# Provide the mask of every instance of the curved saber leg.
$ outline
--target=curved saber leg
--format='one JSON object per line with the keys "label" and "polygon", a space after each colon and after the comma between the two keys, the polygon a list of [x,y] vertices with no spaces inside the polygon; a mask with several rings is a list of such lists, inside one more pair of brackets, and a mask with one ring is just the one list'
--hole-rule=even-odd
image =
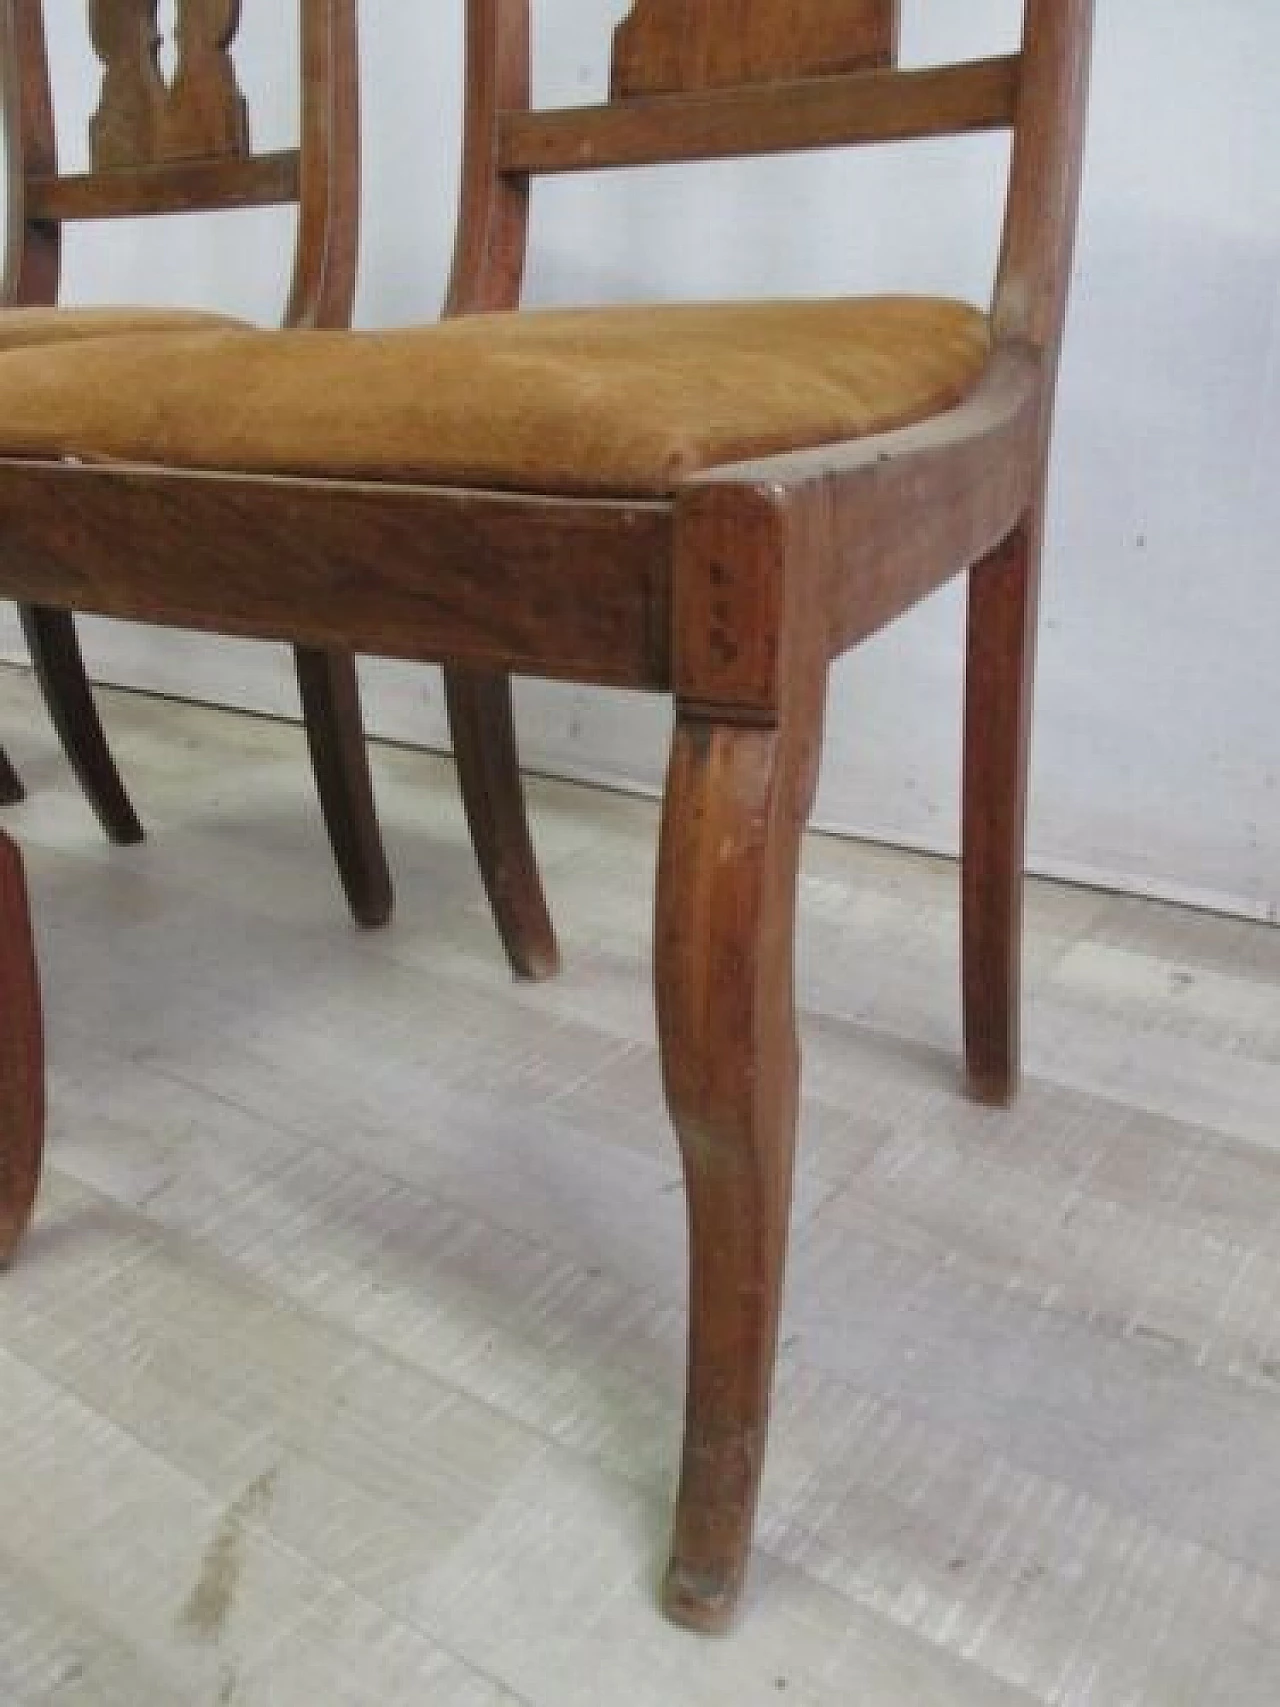
{"label": "curved saber leg", "polygon": [[97,711],[71,614],[65,611],[33,606],[20,606],[20,617],[41,692],[60,740],[85,795],[109,840],[119,846],[135,845],[144,839],[144,832],[119,775]]}
{"label": "curved saber leg", "polygon": [[25,791],[23,785],[5,751],[0,748],[0,805],[14,804],[24,799]]}
{"label": "curved saber leg", "polygon": [[12,842],[0,832],[0,1270],[10,1264],[31,1219],[40,1176],[45,1124],[42,1024],[37,975],[25,884],[20,857]]}
{"label": "curved saber leg", "polygon": [[539,981],[557,973],[560,963],[559,951],[542,886],[527,819],[513,721],[509,677],[448,666],[444,672],[447,706],[461,793],[477,861],[496,924],[512,968],[518,977]]}
{"label": "curved saber leg", "polygon": [[311,760],[325,824],[341,882],[352,916],[361,928],[376,929],[387,923],[393,910],[394,896],[378,820],[363,724],[356,660],[351,654],[296,647],[295,664]]}

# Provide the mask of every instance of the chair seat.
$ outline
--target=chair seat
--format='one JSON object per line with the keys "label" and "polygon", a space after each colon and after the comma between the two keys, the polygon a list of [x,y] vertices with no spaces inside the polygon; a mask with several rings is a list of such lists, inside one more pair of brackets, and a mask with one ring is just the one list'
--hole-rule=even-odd
{"label": "chair seat", "polygon": [[0,357],[0,454],[135,462],[222,471],[338,477],[569,495],[661,498],[693,472],[756,456],[860,437],[921,420],[955,405],[975,386],[989,357],[988,317],[963,303],[929,298],[889,298],[497,313],[393,332],[344,333],[214,330],[168,336],[103,338],[68,352],[49,348]]}
{"label": "chair seat", "polygon": [[152,332],[183,333],[220,328],[244,327],[244,323],[216,314],[202,311],[111,307],[71,309],[56,307],[19,307],[0,310],[0,354],[29,347],[64,344],[96,338]]}

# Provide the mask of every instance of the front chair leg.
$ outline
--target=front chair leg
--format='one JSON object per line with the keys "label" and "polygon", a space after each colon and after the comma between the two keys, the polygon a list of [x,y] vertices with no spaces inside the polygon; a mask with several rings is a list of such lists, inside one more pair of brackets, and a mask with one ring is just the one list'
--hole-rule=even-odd
{"label": "front chair leg", "polygon": [[376,809],[362,717],[356,660],[351,653],[296,647],[295,663],[311,760],[324,819],[344,892],[354,919],[362,928],[373,929],[384,925],[392,913],[394,896]]}
{"label": "front chair leg", "polygon": [[537,981],[553,976],[560,968],[559,952],[540,878],[527,818],[514,730],[509,677],[446,666],[444,679],[448,714],[461,794],[476,857],[494,918],[513,972],[519,977]]}
{"label": "front chair leg", "polygon": [[724,1628],[733,1613],[748,1562],[765,1447],[791,1200],[799,1073],[793,978],[795,907],[801,839],[813,794],[821,721],[820,699],[788,725],[753,728],[707,720],[690,710],[678,714],[662,821],[656,932],[656,989],[666,1095],[682,1149],[689,1212],[690,1328],[686,1427],[672,1558],[664,1590],[664,1610],[676,1622],[704,1632]]}
{"label": "front chair leg", "polygon": [[0,747],[0,805],[14,804],[24,799],[25,791],[23,785],[4,750]]}
{"label": "front chair leg", "polygon": [[40,1173],[44,1135],[44,1081],[41,1015],[36,968],[21,860],[14,845],[0,832],[0,1270],[11,1262],[32,1215]]}
{"label": "front chair leg", "polygon": [[966,1065],[971,1095],[983,1102],[1004,1107],[1016,1096],[1020,1073],[1020,1022],[1025,833],[1042,530],[1038,508],[970,573],[963,810],[963,994]]}
{"label": "front chair leg", "polygon": [[18,611],[42,695],[61,743],[83,791],[110,842],[124,847],[142,842],[144,832],[117,771],[95,705],[70,612],[22,604]]}

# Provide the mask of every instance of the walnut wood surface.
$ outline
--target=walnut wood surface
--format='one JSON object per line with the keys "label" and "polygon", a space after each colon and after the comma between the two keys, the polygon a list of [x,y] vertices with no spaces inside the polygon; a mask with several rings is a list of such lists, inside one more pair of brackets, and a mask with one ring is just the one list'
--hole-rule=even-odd
{"label": "walnut wood surface", "polygon": [[177,61],[174,76],[160,111],[156,130],[155,153],[158,160],[217,159],[249,154],[249,107],[240,89],[230,50],[240,23],[241,0],[178,0],[176,37]]}
{"label": "walnut wood surface", "polygon": [[[0,583],[6,594],[134,620],[387,655],[638,687],[665,687],[670,683],[669,578],[672,518],[667,506],[542,499],[349,483],[0,462]],[[120,562],[119,541],[133,542],[127,566]]]}
{"label": "walnut wood surface", "polygon": [[[656,919],[656,989],[665,1085],[689,1186],[691,1297],[687,1426],[666,1609],[699,1630],[724,1625],[744,1579],[765,1440],[790,1197],[798,1066],[791,978],[798,847],[816,776],[828,662],[952,577],[971,570],[965,848],[965,999],[970,1071],[978,1093],[1002,1097],[1016,1081],[1017,972],[1037,533],[1077,204],[1092,14],[1091,0],[1026,0],[1021,60],[945,74],[860,79],[796,95],[796,71],[816,65],[800,23],[819,14],[788,0],[753,5],[637,6],[619,44],[619,99],[614,110],[529,121],[528,15],[524,0],[472,0],[468,14],[468,96],[461,207],[449,312],[514,307],[520,295],[534,137],[548,164],[653,137],[654,87],[693,88],[673,104],[686,124],[754,102],[763,133],[822,139],[832,99],[905,103],[894,135],[968,126],[946,102],[985,88],[991,122],[1009,115],[1016,133],[989,369],[971,397],[935,420],[879,437],[712,470],[681,487],[670,504],[625,504],[153,470],[0,465],[1,590],[157,621],[445,661],[456,685],[513,671],[674,690],[677,714],[664,808]],[[752,90],[708,99],[731,63]],[[505,812],[513,762],[503,756]],[[850,34],[852,64],[866,48]]]}
{"label": "walnut wood surface", "polygon": [[99,104],[90,125],[91,158],[96,173],[192,159],[212,161],[249,154],[248,108],[238,84],[230,50],[240,22],[240,0],[177,0],[175,42],[177,61],[172,82],[166,82],[160,68],[159,0],[89,0],[88,15],[91,39],[103,67]]}
{"label": "walnut wood surface", "polygon": [[969,578],[963,829],[963,983],[965,1052],[970,1090],[977,1100],[1003,1106],[1015,1097],[1019,1080],[1024,851],[1032,703],[1043,529],[1037,509],[974,568]]}
{"label": "walnut wood surface", "polygon": [[63,610],[27,605],[20,608],[20,618],[38,682],[58,734],[84,792],[109,840],[119,846],[134,846],[144,840],[144,831],[116,769],[92,696],[71,614]]}
{"label": "walnut wood surface", "polygon": [[873,71],[777,85],[737,87],[698,94],[683,94],[563,111],[505,113],[501,121],[499,150],[502,169],[510,173],[559,173],[737,157],[961,134],[1009,127],[1017,101],[1019,59],[1008,56],[957,66],[899,72]]}
{"label": "walnut wood surface", "polygon": [[11,1261],[32,1214],[39,1181],[44,1136],[45,1100],[41,1012],[25,885],[20,858],[14,844],[0,831],[0,1270]]}
{"label": "walnut wood surface", "polygon": [[513,970],[519,978],[538,982],[555,974],[560,966],[559,949],[541,883],[527,819],[516,745],[509,676],[454,667],[445,671],[446,702],[453,745],[470,832],[484,886]]}
{"label": "walnut wood surface", "polygon": [[888,64],[897,56],[898,0],[748,0],[637,0],[615,33],[611,92],[620,101],[647,94],[781,81],[788,78],[824,76],[865,66]]}
{"label": "walnut wood surface", "polygon": [[299,648],[295,657],[304,724],[326,828],[352,917],[364,930],[383,927],[393,912],[393,890],[382,844],[364,741],[359,685],[351,653]]}
{"label": "walnut wood surface", "polygon": [[102,171],[148,164],[156,158],[158,121],[169,92],[160,70],[159,0],[88,0],[88,21],[91,41],[103,67],[98,107],[90,122],[90,151],[95,170]]}
{"label": "walnut wood surface", "polygon": [[745,1575],[765,1447],[789,1219],[799,1082],[799,1057],[793,996],[793,940],[800,845],[817,781],[828,659],[820,587],[823,567],[813,511],[803,502],[708,487],[683,510],[677,544],[677,586],[707,581],[733,598],[718,570],[736,564],[745,585],[776,584],[777,601],[770,614],[776,659],[774,704],[755,726],[708,704],[698,630],[677,628],[677,713],[662,821],[655,934],[655,982],[665,1090],[682,1153],[689,1209],[690,1311],[686,1426],[673,1548],[663,1601],[673,1619],[703,1630],[720,1629],[732,1615]]}
{"label": "walnut wood surface", "polygon": [[299,150],[291,149],[240,160],[198,160],[172,164],[148,165],[88,174],[32,178],[27,188],[27,213],[34,222],[68,222],[189,213],[286,204],[298,201],[302,174]]}

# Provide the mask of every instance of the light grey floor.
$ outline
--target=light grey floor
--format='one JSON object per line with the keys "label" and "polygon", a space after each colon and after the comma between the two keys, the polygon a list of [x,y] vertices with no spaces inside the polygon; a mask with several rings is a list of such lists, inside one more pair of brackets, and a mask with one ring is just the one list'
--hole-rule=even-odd
{"label": "light grey floor", "polygon": [[106,849],[65,771],[24,675],[0,671],[0,727],[33,792],[6,820],[27,851],[38,917],[51,1047],[51,1167],[26,1258],[0,1285],[0,1702],[3,1706],[490,1707],[1027,1706],[1272,1707],[1280,1703],[1280,932],[1044,885],[1030,897],[1027,1091],[1010,1117],[981,1112],[956,1094],[955,871],[943,863],[814,840],[804,873],[802,971],[807,1094],[789,1304],[756,1572],[737,1634],[711,1644],[673,1632],[656,1615],[682,1389],[683,1225],[677,1157],[661,1109],[646,964],[655,817],[652,807],[562,785],[534,785],[532,805],[568,967],[551,987],[511,983],[483,908],[446,763],[382,750],[377,775],[401,904],[392,930],[362,937],[344,922],[295,731],[193,709],[104,695],[107,721],[153,839],[140,851]]}

